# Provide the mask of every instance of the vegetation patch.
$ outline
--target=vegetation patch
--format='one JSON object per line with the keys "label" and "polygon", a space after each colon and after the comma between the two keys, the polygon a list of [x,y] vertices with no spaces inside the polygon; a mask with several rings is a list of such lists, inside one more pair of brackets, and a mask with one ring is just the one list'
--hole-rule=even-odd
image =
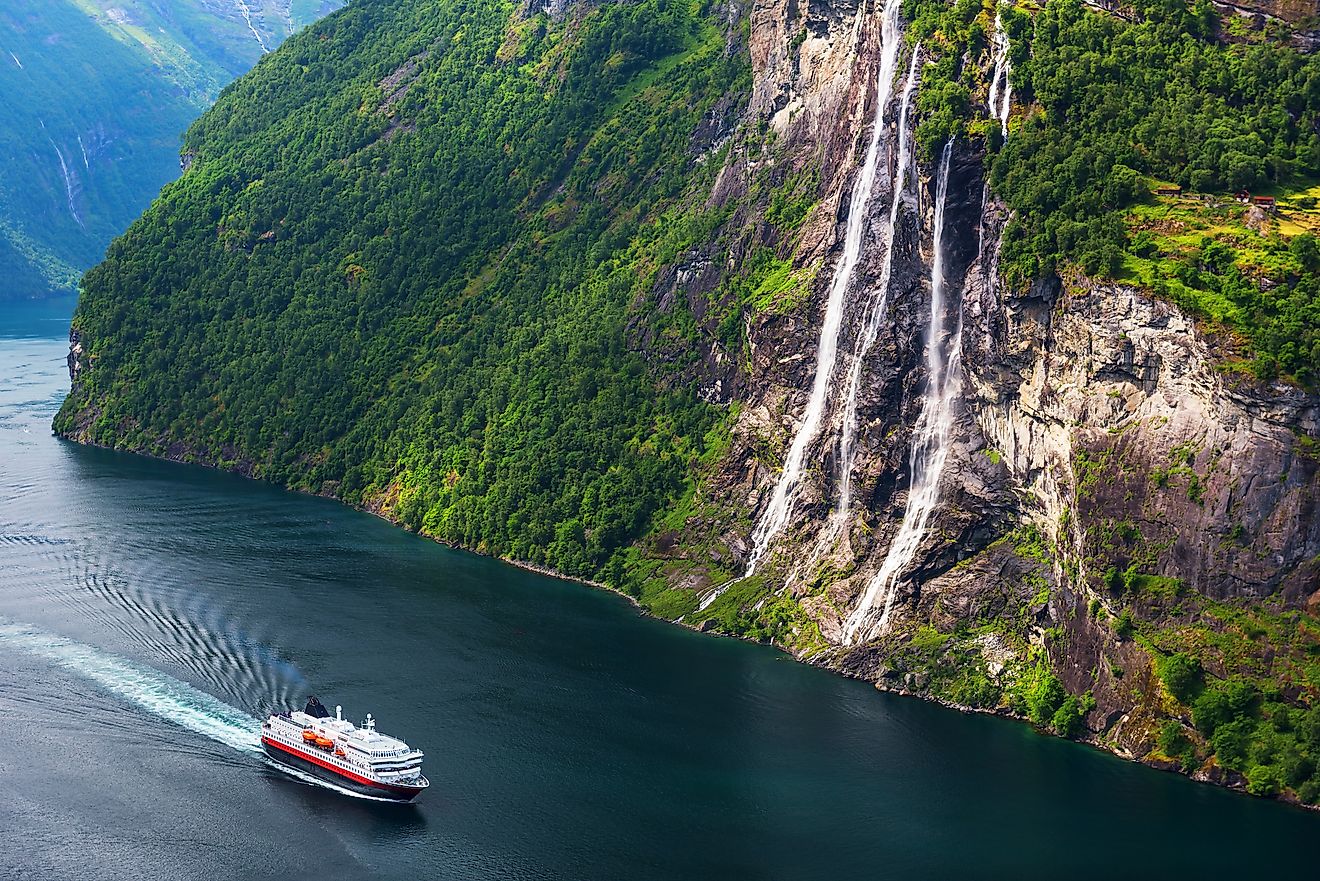
{"label": "vegetation patch", "polygon": [[[1092,274],[1136,281],[1246,342],[1248,367],[1262,380],[1284,375],[1303,385],[1315,385],[1320,357],[1320,266],[1314,233],[1318,220],[1308,179],[1320,161],[1319,100],[1309,85],[1320,73],[1320,59],[1270,41],[1219,44],[1217,18],[1208,4],[1170,5],[1143,1],[1134,4],[1135,22],[1087,11],[1079,2],[1051,3],[1033,16],[1010,12],[1005,17],[1014,40],[1014,86],[1020,100],[1034,107],[993,161],[992,182],[1016,213],[1007,231],[1002,259],[1008,275],[1025,280],[1069,262]],[[1238,191],[1275,196],[1277,215],[1239,205],[1233,197]],[[1205,199],[1151,196],[1161,182],[1170,182]]]}

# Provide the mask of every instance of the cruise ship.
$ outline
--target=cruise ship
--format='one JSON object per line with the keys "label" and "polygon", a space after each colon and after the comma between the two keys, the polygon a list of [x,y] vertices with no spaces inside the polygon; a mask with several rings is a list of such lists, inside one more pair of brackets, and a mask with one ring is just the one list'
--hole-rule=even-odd
{"label": "cruise ship", "polygon": [[430,785],[421,772],[423,754],[402,741],[376,732],[374,719],[369,713],[361,728],[342,718],[342,707],[337,706],[333,719],[317,697],[311,696],[303,711],[274,713],[263,723],[261,737],[264,750],[276,762],[312,775],[340,787],[372,797],[409,803]]}

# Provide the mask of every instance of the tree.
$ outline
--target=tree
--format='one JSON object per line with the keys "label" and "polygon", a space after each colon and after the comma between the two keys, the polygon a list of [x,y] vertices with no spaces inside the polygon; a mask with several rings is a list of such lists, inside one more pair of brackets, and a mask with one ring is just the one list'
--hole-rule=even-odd
{"label": "tree", "polygon": [[1181,702],[1189,703],[1201,686],[1202,668],[1198,660],[1181,651],[1159,661],[1158,665],[1159,675],[1171,694]]}

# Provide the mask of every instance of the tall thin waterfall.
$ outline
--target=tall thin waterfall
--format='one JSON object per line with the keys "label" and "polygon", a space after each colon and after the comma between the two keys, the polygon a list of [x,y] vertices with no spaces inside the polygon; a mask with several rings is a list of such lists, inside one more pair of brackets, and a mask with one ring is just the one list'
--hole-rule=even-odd
{"label": "tall thin waterfall", "polygon": [[242,18],[258,44],[263,54],[269,53],[270,50],[259,32],[254,25],[251,11],[245,0],[234,0],[237,9]]}
{"label": "tall thin waterfall", "polygon": [[819,432],[826,408],[836,361],[848,289],[860,255],[868,205],[874,184],[885,124],[885,112],[891,98],[895,70],[902,41],[899,16],[902,0],[885,0],[881,25],[881,60],[872,130],[862,168],[852,190],[845,233],[843,252],[833,276],[817,350],[814,381],[808,403],[791,445],[774,492],[752,535],[753,551],[744,577],[752,575],[773,541],[786,524],[803,477],[808,448]]}
{"label": "tall thin waterfall", "polygon": [[991,79],[987,104],[987,109],[990,117],[999,120],[1002,134],[1006,139],[1008,132],[1008,121],[1011,104],[1011,85],[1009,79],[1011,68],[1011,62],[1008,55],[1010,46],[1008,37],[1002,25],[1002,16],[997,12],[993,42],[994,52]]}
{"label": "tall thin waterfall", "polygon": [[69,212],[73,219],[80,227],[84,225],[83,220],[79,214],[75,202],[80,186],[75,175],[70,172],[63,153],[57,144],[48,135],[48,140],[55,151],[59,162],[66,191],[66,199]]}
{"label": "tall thin waterfall", "polygon": [[944,148],[938,169],[934,218],[930,313],[925,342],[927,379],[922,416],[914,429],[910,460],[911,479],[905,515],[880,569],[868,584],[856,607],[845,622],[844,642],[850,644],[883,633],[888,626],[896,586],[899,578],[911,563],[924,537],[938,501],[939,483],[948,454],[948,441],[953,420],[952,398],[961,381],[960,344],[961,320],[949,345],[944,342],[945,275],[944,218],[953,143],[952,138]]}
{"label": "tall thin waterfall", "polygon": [[867,315],[862,333],[858,336],[847,380],[841,433],[839,467],[839,500],[831,525],[831,532],[846,521],[850,507],[852,470],[856,444],[857,399],[864,362],[877,338],[880,326],[887,312],[889,287],[892,275],[895,231],[911,162],[909,127],[909,114],[912,96],[916,86],[921,46],[917,44],[914,48],[902,95],[897,132],[897,159],[895,165],[888,225],[884,233],[886,239],[881,275],[875,287],[875,298]]}

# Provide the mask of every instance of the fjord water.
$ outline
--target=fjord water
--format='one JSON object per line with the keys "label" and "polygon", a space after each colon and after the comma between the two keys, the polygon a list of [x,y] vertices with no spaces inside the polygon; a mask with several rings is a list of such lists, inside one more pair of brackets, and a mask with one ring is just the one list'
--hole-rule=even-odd
{"label": "fjord water", "polygon": [[[1043,877],[1309,876],[1320,853],[1320,816],[1188,782],[1005,722],[902,699],[794,662],[770,649],[696,634],[642,617],[619,597],[444,548],[341,506],[207,470],[67,444],[50,437],[49,423],[66,389],[67,304],[5,305],[0,313],[0,878],[289,878],[535,879]],[[432,788],[415,807],[353,799],[284,777],[252,749],[260,713],[302,700],[309,689],[425,749]]]}

